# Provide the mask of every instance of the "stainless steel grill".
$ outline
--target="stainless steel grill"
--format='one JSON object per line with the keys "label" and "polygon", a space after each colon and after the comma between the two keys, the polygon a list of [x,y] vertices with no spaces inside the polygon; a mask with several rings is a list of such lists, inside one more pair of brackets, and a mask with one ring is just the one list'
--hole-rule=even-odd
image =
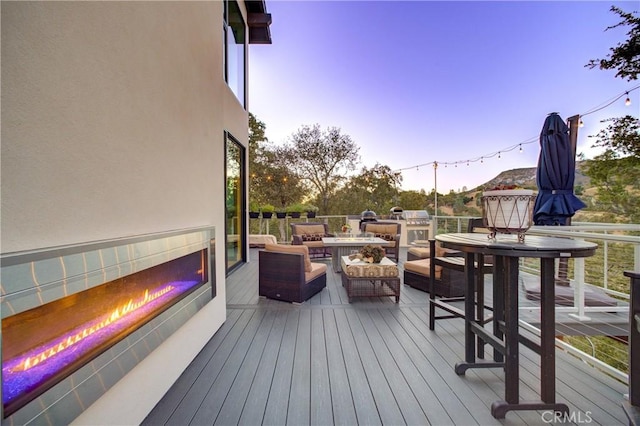
{"label": "stainless steel grill", "polygon": [[406,225],[410,226],[415,225],[428,225],[430,220],[430,216],[426,210],[404,210],[402,214],[402,218],[406,220]]}

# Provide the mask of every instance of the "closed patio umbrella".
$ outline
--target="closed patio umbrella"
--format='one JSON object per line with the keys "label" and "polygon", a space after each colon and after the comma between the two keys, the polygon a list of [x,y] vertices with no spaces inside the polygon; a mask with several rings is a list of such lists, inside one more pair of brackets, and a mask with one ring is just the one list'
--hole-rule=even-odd
{"label": "closed patio umbrella", "polygon": [[539,192],[534,205],[533,217],[535,225],[567,225],[576,211],[587,206],[573,194],[575,175],[575,153],[569,139],[569,128],[557,113],[551,113],[546,117],[540,136],[540,144],[541,148],[536,175],[536,180]]}
{"label": "closed patio umbrella", "polygon": [[[534,204],[533,217],[535,225],[570,225],[570,220],[577,210],[587,206],[573,194],[575,176],[575,152],[570,140],[568,127],[557,113],[551,113],[546,117],[540,136],[540,144],[541,150],[536,175],[538,190],[538,195]],[[574,299],[574,290],[570,288],[567,273],[568,266],[567,259],[559,259],[557,285],[555,289],[555,303],[565,305],[573,305]],[[603,293],[592,291],[584,292],[584,300],[586,306],[616,306],[616,300]],[[527,299],[540,300],[540,289],[538,285],[531,287],[525,286]]]}

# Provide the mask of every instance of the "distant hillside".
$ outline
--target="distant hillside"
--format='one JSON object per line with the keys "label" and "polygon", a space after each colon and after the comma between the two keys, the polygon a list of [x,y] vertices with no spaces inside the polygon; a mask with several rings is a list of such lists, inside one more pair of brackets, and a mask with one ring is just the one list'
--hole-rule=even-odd
{"label": "distant hillside", "polygon": [[[536,167],[524,168],[508,170],[502,172],[494,178],[480,186],[469,191],[470,192],[474,192],[499,185],[517,185],[524,188],[537,190],[536,179]],[[588,177],[584,175],[581,171],[582,162],[578,162],[575,177],[575,186],[581,186],[586,189],[590,186],[590,181]]]}

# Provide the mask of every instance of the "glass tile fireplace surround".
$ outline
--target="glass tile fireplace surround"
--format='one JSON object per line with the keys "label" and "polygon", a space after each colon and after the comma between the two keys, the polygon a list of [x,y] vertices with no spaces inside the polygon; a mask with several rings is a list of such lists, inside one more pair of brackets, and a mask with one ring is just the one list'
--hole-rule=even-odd
{"label": "glass tile fireplace surround", "polygon": [[214,227],[207,227],[139,236],[21,253],[3,254],[1,258],[2,372],[2,425],[69,423],[117,382],[216,295]]}

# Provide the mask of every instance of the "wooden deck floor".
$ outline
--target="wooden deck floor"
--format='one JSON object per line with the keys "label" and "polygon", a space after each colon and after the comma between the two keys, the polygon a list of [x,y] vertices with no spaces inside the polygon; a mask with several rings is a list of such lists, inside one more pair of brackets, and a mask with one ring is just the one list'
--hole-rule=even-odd
{"label": "wooden deck floor", "polygon": [[[338,274],[329,273],[327,288],[307,302],[299,305],[259,298],[257,250],[251,249],[251,261],[227,278],[228,319],[142,424],[149,425],[333,425],[429,425],[538,425],[550,423],[551,414],[533,411],[509,412],[504,420],[495,420],[490,413],[491,402],[504,398],[503,369],[471,369],[463,376],[456,375],[452,366],[463,357],[463,320],[438,320],[435,332],[428,329],[428,294],[402,285],[400,304],[393,303],[392,298],[355,299],[349,304]],[[557,349],[557,400],[570,406],[570,421],[556,423],[613,425],[628,424],[620,404],[627,387]],[[539,356],[521,346],[521,395],[523,399],[539,399]]]}

